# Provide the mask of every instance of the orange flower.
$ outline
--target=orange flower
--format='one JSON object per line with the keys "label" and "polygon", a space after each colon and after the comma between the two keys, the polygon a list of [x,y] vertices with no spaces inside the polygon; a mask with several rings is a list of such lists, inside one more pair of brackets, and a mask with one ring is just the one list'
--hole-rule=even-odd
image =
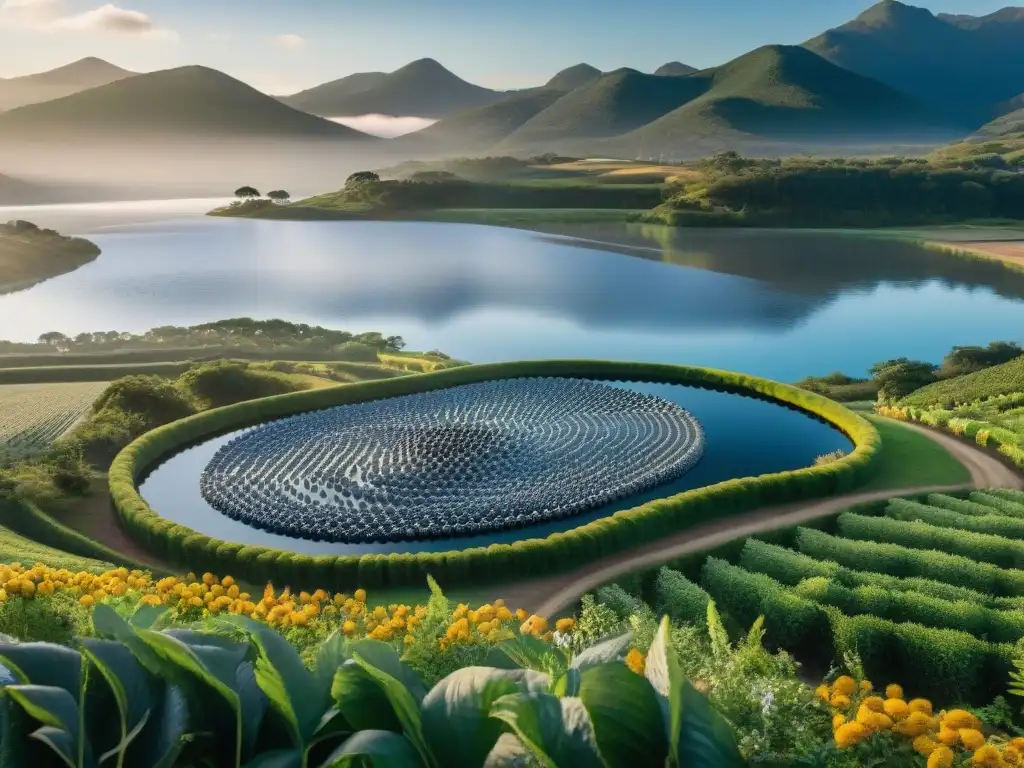
{"label": "orange flower", "polygon": [[643,653],[634,648],[630,650],[626,657],[625,662],[630,669],[637,674],[644,674],[645,660]]}

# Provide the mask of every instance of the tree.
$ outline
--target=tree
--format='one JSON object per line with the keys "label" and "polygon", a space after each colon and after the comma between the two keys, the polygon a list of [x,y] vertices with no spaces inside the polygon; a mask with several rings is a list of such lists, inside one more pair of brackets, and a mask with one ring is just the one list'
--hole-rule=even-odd
{"label": "tree", "polygon": [[896,358],[877,363],[869,369],[874,381],[879,385],[879,392],[878,396],[880,401],[889,401],[899,399],[937,380],[936,373],[936,367],[930,363],[919,361],[913,361],[906,358]]}
{"label": "tree", "polygon": [[273,190],[267,193],[268,198],[276,202],[287,202],[290,198],[290,193],[284,190]]}
{"label": "tree", "polygon": [[987,347],[971,346],[956,346],[944,359],[938,372],[939,378],[948,378],[967,374],[1005,363],[1024,355],[1024,348],[1014,342],[995,341],[990,343]]}
{"label": "tree", "polygon": [[38,343],[53,346],[65,346],[71,343],[71,339],[64,334],[59,332],[47,332],[42,334],[38,338]]}
{"label": "tree", "polygon": [[234,194],[238,198],[243,199],[249,199],[258,198],[261,196],[259,191],[255,188],[250,186],[244,186],[235,190]]}
{"label": "tree", "polygon": [[346,180],[345,187],[347,189],[355,188],[367,183],[373,183],[381,181],[379,175],[371,171],[361,171],[350,174]]}

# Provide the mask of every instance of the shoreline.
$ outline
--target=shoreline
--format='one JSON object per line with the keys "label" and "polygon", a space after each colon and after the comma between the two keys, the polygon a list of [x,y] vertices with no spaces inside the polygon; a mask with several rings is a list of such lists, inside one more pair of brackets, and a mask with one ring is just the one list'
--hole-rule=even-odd
{"label": "shoreline", "polygon": [[91,241],[81,238],[62,238],[59,242],[35,241],[31,239],[7,238],[0,233],[0,295],[26,290],[44,281],[70,273],[96,260],[101,255],[101,249]]}

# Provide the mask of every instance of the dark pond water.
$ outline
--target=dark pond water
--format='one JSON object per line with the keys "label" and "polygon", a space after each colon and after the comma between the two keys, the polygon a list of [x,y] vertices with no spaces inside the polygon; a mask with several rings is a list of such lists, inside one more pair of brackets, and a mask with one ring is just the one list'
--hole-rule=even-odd
{"label": "dark pond water", "polygon": [[563,520],[489,535],[417,542],[349,545],[294,539],[255,529],[221,514],[208,505],[199,491],[199,475],[216,451],[236,433],[223,435],[177,454],[158,466],[139,487],[145,500],[164,517],[208,535],[234,542],[279,547],[309,554],[379,552],[438,551],[539,537],[569,528],[652,499],[730,479],[799,468],[812,464],[816,456],[838,450],[851,450],[851,441],[833,428],[805,414],[776,404],[737,395],[674,385],[646,384],[619,384],[678,403],[696,416],[705,430],[706,447],[700,463],[680,479],[643,494]]}
{"label": "dark pond water", "polygon": [[184,325],[235,316],[278,317],[359,331],[373,330],[405,336],[411,348],[438,349],[474,362],[553,357],[587,357],[709,365],[787,380],[839,370],[858,375],[879,359],[903,356],[937,361],[954,345],[1024,338],[1024,276],[995,265],[928,252],[909,243],[817,232],[692,230],[640,225],[569,226],[546,234],[501,228],[431,223],[229,221],[171,214],[210,208],[208,200],[179,210],[166,203],[151,210],[141,203],[0,211],[0,218],[18,216],[88,234],[104,249],[98,260],[74,272],[0,298],[0,338],[31,339],[46,331],[143,330],[163,324]]}

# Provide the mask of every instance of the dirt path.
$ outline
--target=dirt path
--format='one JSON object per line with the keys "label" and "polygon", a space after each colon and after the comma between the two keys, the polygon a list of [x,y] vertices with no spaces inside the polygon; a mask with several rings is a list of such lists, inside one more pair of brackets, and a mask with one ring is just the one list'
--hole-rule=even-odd
{"label": "dirt path", "polygon": [[[896,489],[848,494],[842,496],[763,508],[695,527],[646,546],[608,556],[570,572],[504,586],[497,590],[510,605],[530,606],[537,615],[551,617],[568,607],[585,593],[637,569],[652,567],[681,556],[713,548],[736,538],[803,523],[829,515],[856,504],[916,493],[942,492],[963,489],[964,484]],[[947,434],[902,421],[903,426],[926,435],[941,445],[970,471],[972,488],[1002,487],[1024,489],[1024,478],[981,449]]]}

